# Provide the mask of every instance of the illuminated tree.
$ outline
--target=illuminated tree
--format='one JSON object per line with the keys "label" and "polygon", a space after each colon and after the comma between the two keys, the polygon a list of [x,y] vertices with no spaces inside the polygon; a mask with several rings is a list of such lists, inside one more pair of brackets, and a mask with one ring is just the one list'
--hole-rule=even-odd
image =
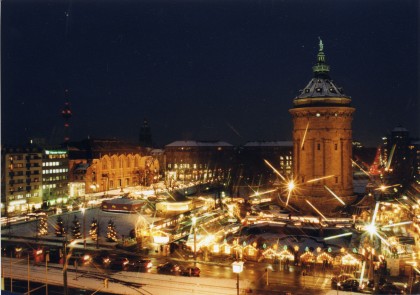
{"label": "illuminated tree", "polygon": [[107,240],[110,242],[116,242],[117,240],[116,226],[112,220],[109,220],[107,230]]}
{"label": "illuminated tree", "polygon": [[47,217],[46,215],[41,217],[40,218],[37,224],[37,232],[38,236],[44,236],[48,234],[48,228]]}
{"label": "illuminated tree", "polygon": [[73,239],[81,239],[81,228],[80,223],[76,215],[74,215],[74,218],[72,222],[73,224],[71,230],[72,228],[72,233]]}
{"label": "illuminated tree", "polygon": [[57,220],[55,227],[55,233],[57,237],[62,237],[64,236],[66,232],[64,227],[63,220],[61,216],[59,216],[58,215]]}
{"label": "illuminated tree", "polygon": [[90,234],[91,238],[96,241],[98,238],[98,223],[96,219],[94,218],[93,217],[92,221],[89,234]]}

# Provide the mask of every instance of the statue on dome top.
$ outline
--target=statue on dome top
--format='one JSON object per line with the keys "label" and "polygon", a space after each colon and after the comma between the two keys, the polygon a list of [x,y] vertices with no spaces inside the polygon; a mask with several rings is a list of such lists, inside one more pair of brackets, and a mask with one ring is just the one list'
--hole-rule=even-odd
{"label": "statue on dome top", "polygon": [[319,40],[319,50],[320,52],[323,51],[323,43],[321,38],[319,37],[318,36]]}

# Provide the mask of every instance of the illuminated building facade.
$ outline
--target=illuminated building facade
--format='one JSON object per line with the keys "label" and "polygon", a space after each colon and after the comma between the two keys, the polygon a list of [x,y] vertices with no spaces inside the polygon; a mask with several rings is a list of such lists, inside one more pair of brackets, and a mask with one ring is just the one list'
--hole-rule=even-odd
{"label": "illuminated building facade", "polygon": [[68,144],[69,152],[69,193],[71,197],[83,197],[87,194],[101,192],[105,193],[110,190],[121,189],[128,187],[141,185],[148,187],[159,180],[159,163],[157,159],[148,155],[141,155],[141,147],[113,139],[88,139],[83,141],[70,143]]}
{"label": "illuminated building facade", "polygon": [[[304,207],[305,199],[318,202],[322,201],[324,210],[331,211],[341,205],[326,188],[327,187],[346,202],[350,201],[353,195],[352,172],[352,129],[351,125],[355,109],[350,106],[351,98],[345,94],[342,88],[338,86],[329,76],[329,66],[326,62],[321,39],[316,64],[313,68],[314,76],[301,92],[293,101],[293,107],[290,111],[293,121],[293,175],[298,186],[295,192],[297,198],[292,198],[298,206]],[[311,180],[329,176],[318,181]]]}
{"label": "illuminated building facade", "polygon": [[166,170],[165,177],[170,186],[175,181],[200,181],[204,182],[223,179],[228,176],[234,165],[234,149],[232,145],[228,143],[220,141],[175,141],[165,146],[165,166]]}
{"label": "illuminated building facade", "polygon": [[42,204],[42,149],[30,146],[31,147],[13,148],[4,148],[2,149],[1,204],[2,215],[17,215],[29,212],[32,210],[41,208]]}
{"label": "illuminated building facade", "polygon": [[58,204],[67,203],[68,195],[68,151],[65,149],[44,149],[42,159],[42,187],[43,203],[45,207],[53,206]]}

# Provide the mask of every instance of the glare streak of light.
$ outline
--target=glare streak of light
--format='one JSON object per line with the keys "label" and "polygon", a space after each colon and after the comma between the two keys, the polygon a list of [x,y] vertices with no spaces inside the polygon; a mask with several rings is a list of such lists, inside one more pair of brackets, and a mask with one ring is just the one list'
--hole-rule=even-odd
{"label": "glare streak of light", "polygon": [[390,186],[381,185],[380,187],[373,189],[375,190],[379,190],[383,191],[389,188],[400,186],[400,184],[397,184],[393,185],[388,185]]}
{"label": "glare streak of light", "polygon": [[227,122],[226,123],[231,130],[237,135],[240,137],[242,137],[238,131],[230,124]]}
{"label": "glare streak of light", "polygon": [[289,199],[292,191],[290,189],[288,192],[286,204],[286,208],[288,205]]}
{"label": "glare streak of light", "polygon": [[363,261],[362,265],[362,269],[359,281],[359,286],[363,285],[362,284],[363,279],[364,275],[365,268],[366,264],[366,261]]}
{"label": "glare streak of light", "polygon": [[282,180],[286,180],[286,178],[276,169],[270,164],[272,163],[269,163],[265,158],[264,161],[269,167],[273,169],[274,172],[282,178]]}
{"label": "glare streak of light", "polygon": [[329,192],[343,205],[346,205],[344,201],[339,197],[330,189],[325,185],[324,186],[327,190]]}
{"label": "glare streak of light", "polygon": [[263,192],[256,192],[252,195],[248,196],[250,197],[254,197],[266,194],[277,191],[276,189],[272,189],[274,190],[270,190]]}
{"label": "glare streak of light", "polygon": [[252,188],[248,183],[247,185],[254,193],[256,196],[258,193],[258,192]]}
{"label": "glare streak of light", "polygon": [[309,121],[308,121],[305,131],[302,141],[301,146],[301,150],[303,150],[303,148],[305,140],[309,125]]}
{"label": "glare streak of light", "polygon": [[374,212],[372,217],[371,224],[372,226],[376,226],[374,225],[375,223],[376,217],[379,207],[379,202],[376,202]]}
{"label": "glare streak of light", "polygon": [[351,160],[353,164],[357,166],[360,170],[368,176],[370,177],[372,176],[359,165],[353,160]]}
{"label": "glare streak of light", "polygon": [[411,221],[403,221],[405,222],[401,222],[388,225],[383,226],[380,228],[387,228],[401,225],[410,224],[413,222]]}
{"label": "glare streak of light", "polygon": [[345,233],[333,236],[331,236],[323,239],[325,240],[329,240],[341,237],[348,236],[352,235],[352,233],[348,232],[350,233]]}
{"label": "glare streak of light", "polygon": [[307,200],[305,200],[313,209],[327,221],[329,220],[315,207],[315,206],[311,204],[311,202]]}
{"label": "glare streak of light", "polygon": [[317,181],[329,178],[334,177],[334,175],[328,175],[330,176],[326,176],[318,178],[312,179],[307,181],[306,183],[316,182]]}
{"label": "glare streak of light", "polygon": [[374,234],[379,238],[381,238],[379,239],[383,242],[389,247],[392,246],[387,242],[389,241],[387,241],[375,231],[373,234]]}
{"label": "glare streak of light", "polygon": [[295,184],[293,180],[290,180],[287,185],[288,189],[288,194],[286,204],[286,208],[288,205],[289,199],[294,188],[295,188]]}
{"label": "glare streak of light", "polygon": [[375,207],[372,218],[371,223],[367,226],[365,228],[366,231],[370,233],[371,239],[373,235],[375,235],[384,243],[388,246],[390,247],[390,245],[377,231],[377,227],[376,229],[375,222],[376,218],[379,207],[379,203],[381,202],[376,202]]}
{"label": "glare streak of light", "polygon": [[390,154],[387,165],[386,166],[385,170],[389,170],[393,156],[396,146],[396,144],[394,144],[390,152]]}

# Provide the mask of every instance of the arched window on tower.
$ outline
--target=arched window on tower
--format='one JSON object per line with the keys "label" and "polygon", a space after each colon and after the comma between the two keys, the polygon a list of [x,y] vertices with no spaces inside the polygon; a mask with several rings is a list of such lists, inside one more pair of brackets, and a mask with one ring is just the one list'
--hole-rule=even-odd
{"label": "arched window on tower", "polygon": [[320,146],[321,147],[319,142],[317,145],[317,150],[320,150]]}

